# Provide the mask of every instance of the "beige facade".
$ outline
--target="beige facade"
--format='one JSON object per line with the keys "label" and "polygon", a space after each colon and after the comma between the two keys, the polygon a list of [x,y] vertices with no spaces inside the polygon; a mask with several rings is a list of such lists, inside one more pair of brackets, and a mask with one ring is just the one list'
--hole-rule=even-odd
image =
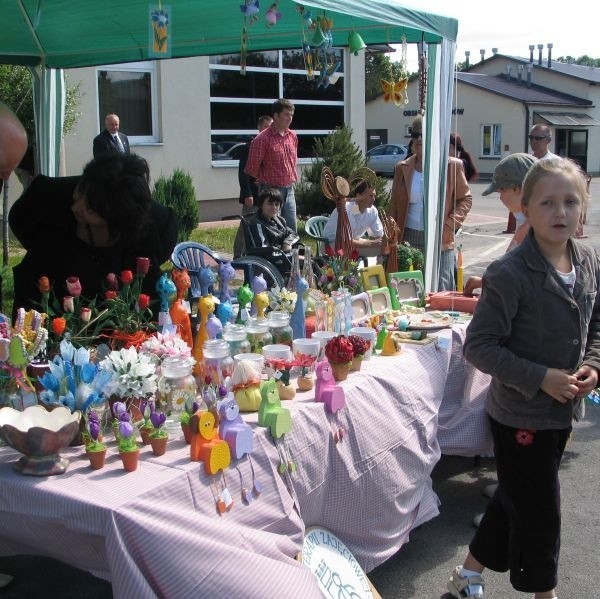
{"label": "beige facade", "polygon": [[[549,69],[547,61],[540,65],[536,62],[528,69],[526,60],[496,55],[491,58],[472,66],[468,72],[456,74],[452,124],[452,130],[460,134],[466,149],[472,154],[482,177],[490,177],[498,161],[509,153],[530,151],[527,138],[528,131],[534,123],[548,123],[554,133],[550,151],[572,157],[582,163],[589,174],[598,176],[600,170],[600,70],[576,65],[562,65],[553,61]],[[368,103],[366,109],[366,130],[365,143],[370,148],[373,144],[373,132],[384,130],[387,135],[386,142],[408,144],[408,131],[417,109],[417,81],[413,78],[408,89],[409,104],[397,107],[392,103],[385,103],[382,96]],[[487,126],[499,126],[500,133],[498,154],[486,155],[483,130]],[[531,84],[528,88],[527,72],[531,70]],[[507,75],[507,66],[510,66],[510,80]],[[553,125],[552,120],[560,122]]]}

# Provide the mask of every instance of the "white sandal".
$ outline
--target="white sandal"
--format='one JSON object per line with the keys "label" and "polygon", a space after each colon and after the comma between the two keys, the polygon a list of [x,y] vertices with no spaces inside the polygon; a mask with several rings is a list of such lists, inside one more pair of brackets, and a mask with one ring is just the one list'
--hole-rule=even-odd
{"label": "white sandal", "polygon": [[469,591],[469,586],[479,585],[484,589],[484,580],[482,574],[477,574],[466,577],[460,576],[460,566],[455,568],[455,569],[447,585],[447,588],[451,595],[457,599],[463,599],[467,598],[478,599],[484,599],[484,593],[470,594]]}

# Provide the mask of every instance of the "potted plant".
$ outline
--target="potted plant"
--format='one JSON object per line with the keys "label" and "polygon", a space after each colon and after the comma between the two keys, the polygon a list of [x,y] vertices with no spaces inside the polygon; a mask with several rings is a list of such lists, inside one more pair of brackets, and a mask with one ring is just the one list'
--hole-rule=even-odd
{"label": "potted plant", "polygon": [[98,414],[94,411],[91,411],[87,417],[88,441],[86,445],[86,454],[90,462],[91,469],[100,469],[104,467],[107,448],[100,440],[101,426]]}
{"label": "potted plant", "polygon": [[354,354],[353,351],[353,346],[350,340],[345,335],[338,335],[328,341],[325,347],[325,354],[331,366],[334,377],[337,382],[346,380]]}
{"label": "potted plant", "polygon": [[180,425],[183,432],[186,444],[190,444],[192,432],[191,431],[190,421],[193,414],[197,412],[199,408],[199,404],[196,402],[192,402],[190,404],[186,401],[185,405],[184,410],[181,414],[180,419]]}
{"label": "potted plant", "polygon": [[294,362],[290,360],[277,359],[268,360],[268,366],[274,371],[273,375],[277,382],[280,400],[293,400],[296,394],[296,390],[294,386],[290,384],[290,373],[291,369],[294,365]]}
{"label": "potted plant", "polygon": [[143,422],[140,428],[140,434],[142,441],[143,445],[147,445],[150,443],[149,439],[150,435],[154,429],[151,419],[151,416],[154,411],[154,404],[153,400],[142,400],[140,406],[140,410],[142,414],[143,418]]}
{"label": "potted plant", "polygon": [[166,447],[168,439],[168,433],[165,426],[166,416],[163,411],[153,411],[150,415],[150,417],[153,429],[149,436],[149,439],[154,455],[159,456],[163,455],[166,451]]}
{"label": "potted plant", "polygon": [[125,470],[131,472],[136,470],[138,466],[140,450],[135,437],[135,429],[130,420],[130,416],[128,412],[122,412],[119,416],[119,437],[118,441],[119,453]]}
{"label": "potted plant", "polygon": [[347,338],[351,343],[353,348],[353,352],[354,356],[349,370],[355,371],[359,371],[361,368],[362,362],[365,354],[368,350],[370,346],[370,341],[361,337],[357,335],[351,335]]}
{"label": "potted plant", "polygon": [[297,386],[299,391],[307,391],[313,389],[314,385],[313,365],[315,361],[315,357],[305,354],[300,354],[296,357],[295,364],[301,368],[301,372],[297,379]]}

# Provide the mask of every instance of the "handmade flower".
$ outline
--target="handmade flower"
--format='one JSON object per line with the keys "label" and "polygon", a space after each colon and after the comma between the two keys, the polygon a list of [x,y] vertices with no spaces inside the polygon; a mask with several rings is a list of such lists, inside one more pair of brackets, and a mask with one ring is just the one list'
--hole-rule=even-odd
{"label": "handmade flower", "polygon": [[73,296],[65,296],[63,299],[63,310],[64,312],[73,313],[75,309]]}
{"label": "handmade flower", "polygon": [[516,443],[520,445],[525,446],[531,445],[534,442],[535,430],[521,429],[516,431],[515,436]]}
{"label": "handmade flower", "polygon": [[130,270],[123,270],[121,273],[121,282],[125,285],[131,284],[133,280],[134,276],[132,271]]}
{"label": "handmade flower", "polygon": [[159,331],[143,342],[139,349],[140,352],[146,354],[154,356],[156,360],[161,360],[170,356],[180,356],[187,357],[191,356],[191,349],[180,336],[175,333],[162,333]]}
{"label": "handmade flower", "polygon": [[109,273],[106,277],[106,283],[107,287],[109,290],[118,291],[119,287],[119,283],[117,275],[114,273]]}
{"label": "handmade flower", "polygon": [[126,452],[136,451],[138,448],[134,433],[135,429],[129,420],[129,414],[126,413],[127,419],[120,421],[118,426],[119,434],[119,442],[118,440],[119,451],[123,453]]}
{"label": "handmade flower", "polygon": [[150,262],[149,258],[145,257],[136,257],[136,276],[145,276],[149,271],[150,266]]}
{"label": "handmade flower", "polygon": [[72,277],[67,278],[66,283],[68,292],[71,296],[76,297],[81,295],[82,291],[82,286],[78,277],[74,276],[70,276]]}
{"label": "handmade flower", "polygon": [[116,299],[118,294],[117,295],[117,291],[113,290],[107,290],[105,293],[105,299],[110,300]]}
{"label": "handmade flower", "polygon": [[51,292],[50,291],[50,284],[49,280],[47,276],[43,276],[39,278],[38,282],[38,286],[39,290],[42,294]]}
{"label": "handmade flower", "polygon": [[343,335],[339,335],[329,340],[325,347],[325,354],[329,362],[333,364],[339,363],[342,364],[351,362],[354,356],[353,346],[351,341]]}
{"label": "handmade flower", "polygon": [[91,322],[90,321],[92,315],[92,311],[91,309],[87,307],[83,307],[80,311],[80,319],[85,323]]}
{"label": "handmade flower", "polygon": [[65,318],[58,317],[53,318],[51,323],[53,332],[60,337],[65,330],[67,322]]}
{"label": "handmade flower", "polygon": [[146,294],[139,294],[137,301],[138,309],[143,312],[145,310],[149,307],[150,301],[150,296]]}
{"label": "handmade flower", "polygon": [[276,286],[270,290],[267,290],[267,294],[269,299],[269,306],[272,311],[282,311],[290,313],[294,311],[295,303],[296,305],[297,296],[296,292],[289,291],[284,287],[280,289],[280,288]]}
{"label": "handmade flower", "polygon": [[158,411],[153,411],[150,417],[154,430],[150,433],[150,437],[155,438],[164,438],[168,436],[168,433],[164,425],[166,421],[166,416],[164,412]]}
{"label": "handmade flower", "polygon": [[127,349],[115,350],[100,362],[100,368],[110,373],[111,377],[106,386],[105,393],[109,395],[113,394],[122,398],[146,397],[156,392],[157,386],[157,379],[154,362],[150,356],[139,352],[133,347]]}
{"label": "handmade flower", "polygon": [[351,335],[347,338],[352,344],[354,356],[363,356],[368,350],[371,344],[369,340],[363,338],[357,335]]}
{"label": "handmade flower", "polygon": [[331,246],[327,246],[325,252],[327,256],[325,259],[321,269],[323,274],[318,278],[317,285],[320,290],[328,294],[338,289],[345,287],[353,294],[359,293],[362,289],[362,284],[358,272],[359,266],[358,261],[359,255],[355,249],[350,256],[345,256],[343,249],[335,250]]}
{"label": "handmade flower", "polygon": [[87,415],[87,425],[86,425],[88,436],[86,443],[86,451],[93,452],[103,451],[107,448],[99,439],[102,428],[98,414],[96,411],[90,411]]}

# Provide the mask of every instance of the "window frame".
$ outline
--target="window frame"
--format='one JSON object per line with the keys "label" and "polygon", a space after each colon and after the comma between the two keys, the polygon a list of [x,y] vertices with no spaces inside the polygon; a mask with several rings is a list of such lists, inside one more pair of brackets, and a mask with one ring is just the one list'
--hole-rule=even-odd
{"label": "window frame", "polygon": [[[150,81],[151,127],[152,131],[151,135],[140,136],[127,133],[126,122],[123,132],[127,136],[131,146],[157,144],[161,143],[158,124],[158,88],[157,61],[146,61],[142,62],[121,63],[115,64],[96,66],[95,68],[96,102],[97,116],[97,124],[106,116],[100,114],[99,81],[99,75],[100,71],[136,72],[136,73],[145,72],[150,74]],[[102,127],[98,133],[104,129]]]}
{"label": "window frame", "polygon": [[[480,158],[502,158],[502,125],[499,123],[486,123],[481,125],[480,134]],[[486,130],[489,130],[489,144],[486,144]]]}

